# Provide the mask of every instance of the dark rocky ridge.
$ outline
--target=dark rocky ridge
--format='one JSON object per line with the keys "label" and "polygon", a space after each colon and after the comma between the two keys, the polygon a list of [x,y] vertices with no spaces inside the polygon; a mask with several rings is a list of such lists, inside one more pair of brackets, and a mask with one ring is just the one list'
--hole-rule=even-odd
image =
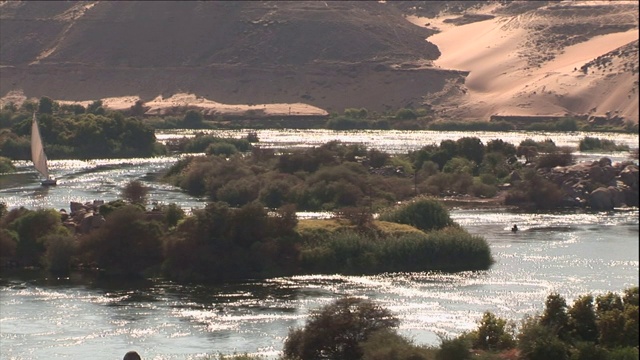
{"label": "dark rocky ridge", "polygon": [[341,111],[346,107],[366,107],[371,110],[394,109],[421,102],[424,95],[441,90],[446,79],[460,77],[460,73],[421,67],[405,68],[394,66],[409,63],[426,64],[440,55],[438,48],[424,39],[433,32],[404,21],[402,13],[391,5],[375,2],[253,2],[5,2],[1,8],[0,95],[20,89],[29,97],[47,96],[60,100],[86,100],[110,97],[137,95],[146,101],[159,95],[168,96],[181,92],[189,92],[224,103],[248,103],[303,102],[332,111]]}

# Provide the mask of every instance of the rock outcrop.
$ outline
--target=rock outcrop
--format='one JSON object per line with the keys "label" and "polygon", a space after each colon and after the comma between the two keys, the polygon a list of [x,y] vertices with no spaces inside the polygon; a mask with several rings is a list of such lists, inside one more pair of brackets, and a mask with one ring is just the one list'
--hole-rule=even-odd
{"label": "rock outcrop", "polygon": [[557,185],[562,191],[564,195],[562,205],[570,207],[589,207],[595,210],[610,210],[621,207],[634,207],[639,205],[639,166],[632,162],[613,163],[609,158],[603,158],[598,161],[585,162],[569,166],[537,170],[540,175]]}

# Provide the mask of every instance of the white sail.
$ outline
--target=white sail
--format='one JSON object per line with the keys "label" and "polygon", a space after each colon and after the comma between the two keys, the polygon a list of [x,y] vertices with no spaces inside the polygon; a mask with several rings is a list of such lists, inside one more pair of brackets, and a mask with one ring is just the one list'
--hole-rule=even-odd
{"label": "white sail", "polygon": [[31,141],[31,146],[32,160],[34,164],[35,169],[47,179],[49,179],[49,175],[47,162],[47,158],[43,148],[43,145],[38,126],[36,119],[35,113],[34,113],[32,122]]}

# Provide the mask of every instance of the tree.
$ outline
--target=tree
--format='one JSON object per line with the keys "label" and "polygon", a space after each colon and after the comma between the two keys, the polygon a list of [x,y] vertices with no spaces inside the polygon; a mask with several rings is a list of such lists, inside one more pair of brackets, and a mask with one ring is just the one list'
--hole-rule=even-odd
{"label": "tree", "polygon": [[80,240],[80,250],[83,260],[89,263],[94,263],[108,274],[114,275],[139,276],[142,272],[151,267],[160,265],[162,261],[162,240],[163,232],[159,222],[146,220],[143,211],[136,206],[128,205],[116,209],[111,213],[102,227],[87,234]]}
{"label": "tree", "polygon": [[473,162],[463,157],[454,157],[446,163],[442,170],[445,173],[460,174],[464,174],[464,173],[472,175],[476,166]]}
{"label": "tree", "polygon": [[353,360],[360,359],[364,353],[359,343],[365,342],[374,332],[394,328],[399,324],[399,320],[387,310],[375,304],[369,300],[357,298],[342,298],[312,313],[307,323],[303,329],[292,329],[284,345],[283,353],[287,358],[309,360],[320,359],[343,360]]}
{"label": "tree", "polygon": [[501,153],[507,157],[512,156],[516,154],[516,148],[512,143],[505,142],[501,139],[495,139],[488,142],[486,146],[486,152],[489,153],[493,152],[497,152]]}
{"label": "tree", "polygon": [[401,109],[396,112],[396,117],[397,119],[406,120],[413,120],[417,118],[418,117],[415,111],[411,109],[405,108]]}
{"label": "tree", "polygon": [[525,164],[527,164],[531,162],[538,155],[538,151],[536,147],[534,146],[527,146],[519,145],[517,148],[516,155],[519,157],[525,157]]}
{"label": "tree", "polygon": [[569,322],[569,326],[573,336],[581,340],[594,342],[597,341],[598,335],[598,331],[596,321],[596,316],[593,301],[594,300],[592,295],[585,295],[576,299],[572,307],[568,310]]}
{"label": "tree", "polygon": [[185,115],[182,122],[184,127],[189,128],[201,128],[203,124],[203,116],[199,111],[193,110],[189,110]]}
{"label": "tree", "polygon": [[475,162],[475,164],[480,164],[483,159],[485,151],[484,146],[482,142],[479,138],[475,137],[464,137],[456,140],[457,148],[457,154],[464,157],[469,160]]}
{"label": "tree", "polygon": [[42,97],[39,102],[38,109],[38,113],[43,114],[53,114],[54,106],[55,104],[53,100],[47,97]]}
{"label": "tree", "polygon": [[640,287],[636,286],[625,290],[624,293],[623,299],[622,299],[625,306],[628,305],[633,305],[638,306],[640,305],[639,300],[639,288]]}
{"label": "tree", "polygon": [[548,327],[541,324],[539,317],[528,317],[523,322],[518,338],[518,348],[521,352],[521,358],[528,360],[547,360],[551,359],[558,360],[569,360],[569,349],[568,345],[561,341],[555,333],[549,331]]}
{"label": "tree", "polygon": [[485,312],[478,328],[473,334],[473,340],[472,347],[476,349],[493,350],[491,351],[513,348],[515,345],[513,334],[507,331],[507,321],[501,318],[497,317],[491,312]]}
{"label": "tree", "polygon": [[149,191],[148,187],[144,186],[141,182],[137,180],[130,181],[123,189],[121,196],[126,200],[132,204],[145,205],[147,201],[147,196]]}
{"label": "tree", "polygon": [[560,339],[567,340],[568,321],[569,319],[566,310],[567,308],[566,301],[563,297],[556,293],[552,293],[547,298],[545,304],[545,309],[539,322],[553,331],[553,333],[558,335]]}
{"label": "tree", "polygon": [[103,104],[102,100],[96,100],[89,104],[86,110],[88,114],[100,115],[104,115],[106,112],[103,106]]}
{"label": "tree", "polygon": [[130,110],[130,114],[133,116],[143,116],[147,109],[144,106],[144,102],[141,100],[137,100],[133,106],[131,106]]}

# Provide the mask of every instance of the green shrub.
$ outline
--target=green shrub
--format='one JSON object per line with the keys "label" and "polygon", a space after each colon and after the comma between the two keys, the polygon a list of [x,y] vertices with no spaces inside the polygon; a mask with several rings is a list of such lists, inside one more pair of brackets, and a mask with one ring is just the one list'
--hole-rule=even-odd
{"label": "green shrub", "polygon": [[395,116],[397,119],[406,120],[412,120],[417,118],[417,115],[415,111],[411,109],[404,108],[397,111]]}
{"label": "green shrub", "polygon": [[225,142],[218,142],[210,144],[206,149],[205,152],[208,155],[222,155],[228,157],[238,152],[237,148],[233,144]]}
{"label": "green shrub", "polygon": [[471,359],[470,346],[469,341],[462,337],[452,339],[443,339],[441,343],[440,348],[436,355],[436,360],[467,360]]}
{"label": "green shrub", "polygon": [[71,268],[72,259],[76,254],[77,243],[70,235],[48,235],[44,239],[46,250],[43,259],[44,265],[47,270],[56,275],[67,275]]}
{"label": "green shrub", "polygon": [[123,199],[133,204],[146,205],[149,188],[145,186],[141,182],[137,180],[133,180],[126,184],[122,191],[121,195]]}
{"label": "green shrub", "polygon": [[353,274],[408,271],[422,271],[437,270],[454,271],[487,269],[493,262],[488,244],[483,238],[471,235],[462,229],[455,227],[451,227],[428,233],[414,232],[383,236],[376,233],[355,231],[357,229],[330,232],[322,231],[303,234],[304,245],[301,251],[301,268],[304,273],[330,273]]}
{"label": "green shrub", "polygon": [[185,115],[182,121],[182,125],[186,128],[190,128],[195,129],[204,127],[203,126],[203,116],[201,112],[194,110],[188,110]]}
{"label": "green shrub", "polygon": [[617,145],[614,141],[606,139],[602,139],[595,137],[590,137],[586,136],[580,140],[579,145],[579,151],[591,151],[595,150],[608,151],[629,151],[629,147],[626,145]]}
{"label": "green shrub", "polygon": [[[18,209],[10,212],[5,217],[5,221],[11,221],[6,228],[17,235],[16,255],[24,265],[39,265],[46,249],[45,244],[45,240],[47,236],[58,235],[68,235],[68,230],[62,226],[60,215],[57,211],[50,209],[46,210],[42,209],[33,211],[29,210],[22,211]],[[13,216],[17,216],[14,220],[10,220]]]}
{"label": "green shrub", "polygon": [[118,199],[119,200],[114,200],[104,204],[99,207],[99,213],[106,218],[110,214],[117,209],[126,206],[127,204],[124,200]]}
{"label": "green shrub", "polygon": [[563,193],[559,187],[550,181],[545,179],[533,169],[526,169],[523,173],[523,181],[520,181],[513,189],[509,190],[505,199],[505,204],[510,205],[515,205],[530,204],[539,209],[552,209],[560,206],[563,198]]}
{"label": "green shrub", "polygon": [[353,118],[344,116],[340,116],[338,117],[329,119],[325,125],[326,128],[334,130],[347,130],[362,129],[366,129],[370,128],[370,123],[369,121],[357,118]]}
{"label": "green shrub", "polygon": [[453,220],[450,218],[448,210],[439,202],[433,198],[423,197],[418,198],[382,212],[379,216],[380,220],[393,222],[410,225],[424,231],[427,231],[444,228],[453,224]]}
{"label": "green shrub", "polygon": [[185,213],[183,209],[178,205],[174,203],[171,203],[167,205],[158,205],[158,209],[164,213],[164,221],[168,227],[175,227],[178,223],[181,220],[185,217]]}
{"label": "green shrub", "polygon": [[465,158],[461,157],[454,157],[446,163],[442,170],[444,173],[459,174],[473,174],[475,166],[473,162]]}
{"label": "green shrub", "polygon": [[363,352],[362,360],[430,360],[434,358],[436,351],[435,349],[430,349],[413,344],[413,342],[399,335],[394,331],[388,329],[384,329],[374,333],[365,341],[360,344]]}
{"label": "green shrub", "polygon": [[0,263],[7,262],[15,259],[18,239],[18,235],[14,232],[7,229],[0,229]]}
{"label": "green shrub", "polygon": [[560,340],[549,328],[541,324],[539,318],[534,317],[530,317],[524,320],[518,338],[518,347],[521,353],[522,358],[526,360],[547,360],[551,359],[558,360],[569,360],[569,345]]}
{"label": "green shrub", "polygon": [[637,360],[639,357],[639,351],[637,347],[623,347],[619,348],[612,349],[609,353],[609,360]]}
{"label": "green shrub", "polygon": [[515,324],[512,324],[508,329],[506,320],[495,316],[493,313],[487,311],[484,313],[477,330],[473,331],[470,335],[472,339],[472,348],[477,349],[488,350],[492,351],[508,349],[515,347],[516,344],[513,332],[515,328]]}
{"label": "green shrub", "polygon": [[568,166],[574,163],[574,158],[570,149],[565,148],[560,151],[556,151],[549,153],[543,155],[539,157],[536,164],[537,168],[552,168],[558,166]]}
{"label": "green shrub", "polygon": [[486,154],[495,152],[500,153],[506,157],[510,156],[514,156],[516,153],[516,148],[513,144],[506,142],[501,139],[494,139],[487,142],[486,147]]}
{"label": "green shrub", "polygon": [[357,298],[341,298],[311,313],[303,329],[291,329],[284,345],[283,353],[286,358],[295,359],[326,359],[357,360],[362,359],[364,350],[360,345],[367,341],[372,334],[382,330],[394,329],[400,321],[387,310],[368,300]]}
{"label": "green shrub", "polygon": [[567,313],[569,317],[568,324],[571,330],[572,336],[580,341],[591,342],[597,341],[598,335],[598,330],[596,322],[596,316],[593,301],[594,300],[592,295],[585,295],[577,298]]}
{"label": "green shrub", "polygon": [[571,360],[606,360],[610,359],[610,355],[608,351],[604,348],[598,345],[594,342],[579,342],[575,344],[575,348],[572,352],[571,356]]}
{"label": "green shrub", "polygon": [[260,187],[259,180],[254,177],[246,177],[235,180],[229,181],[217,190],[215,196],[218,201],[223,201],[233,206],[239,207],[249,203],[257,199],[259,194]]}
{"label": "green shrub", "polygon": [[162,244],[161,240],[163,233],[160,224],[155,221],[145,220],[144,211],[134,205],[128,205],[116,209],[106,218],[106,222],[100,228],[89,233],[82,238],[80,244],[80,252],[87,263],[94,263],[109,274],[116,275],[135,276],[140,275],[150,267],[159,266],[162,260]]}
{"label": "green shrub", "polygon": [[0,156],[0,173],[8,173],[15,172],[15,167],[12,163],[10,159],[5,157]]}

